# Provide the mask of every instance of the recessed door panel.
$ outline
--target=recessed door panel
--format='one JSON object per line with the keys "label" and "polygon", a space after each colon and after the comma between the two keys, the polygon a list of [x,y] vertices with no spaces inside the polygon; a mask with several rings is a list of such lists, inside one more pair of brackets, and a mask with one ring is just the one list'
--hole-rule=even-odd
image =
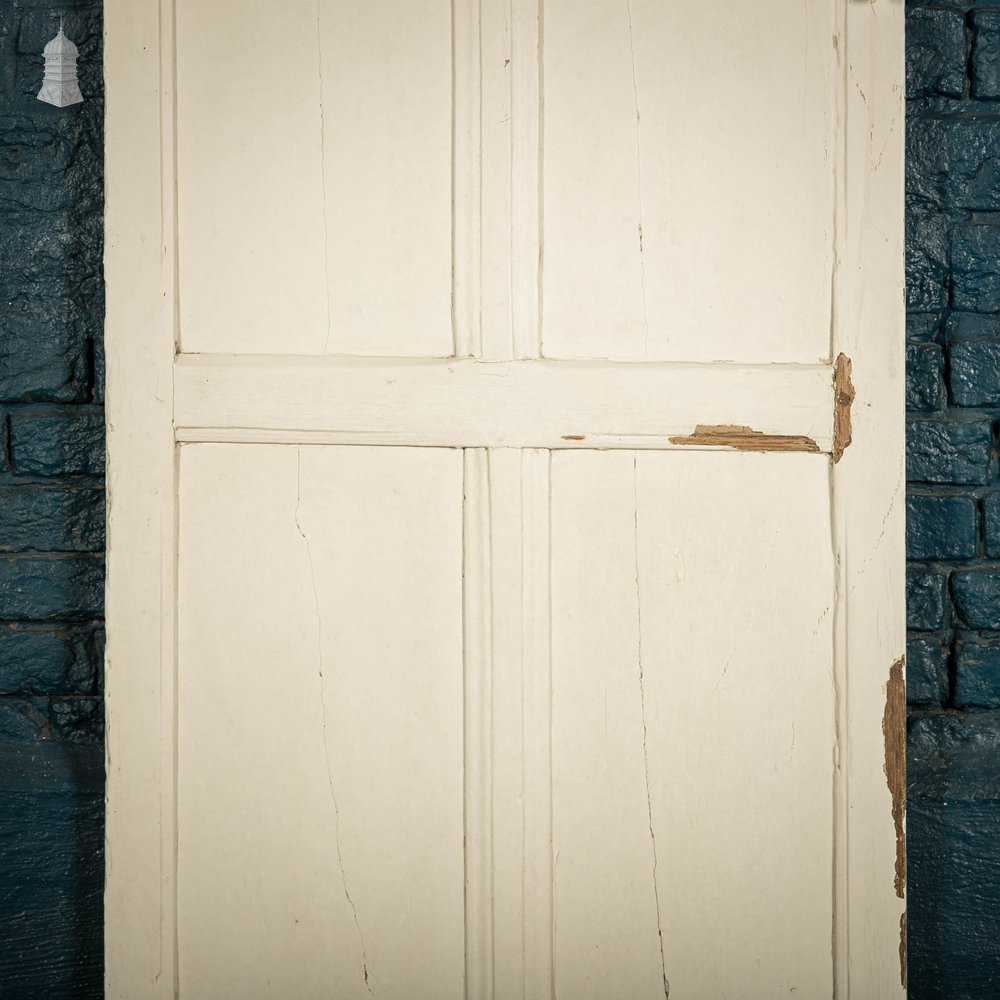
{"label": "recessed door panel", "polygon": [[832,116],[837,94],[836,5],[793,0],[723,0],[710,15],[697,3],[654,0],[553,0],[544,4],[543,349],[546,356],[749,362],[814,362],[829,355],[834,203]]}
{"label": "recessed door panel", "polygon": [[183,349],[190,352],[444,356],[452,354],[451,301],[452,72],[451,7],[445,0],[354,2],[347,0],[285,0],[279,5],[249,7],[237,0],[177,0],[179,281],[180,330]]}
{"label": "recessed door panel", "polygon": [[647,1000],[670,998],[824,996],[831,995],[830,931],[833,914],[831,874],[835,702],[832,674],[834,579],[828,526],[820,512],[829,511],[827,463],[815,456],[562,452],[552,460],[552,695],[554,956],[556,995],[588,1000],[618,996]]}
{"label": "recessed door panel", "polygon": [[178,898],[181,995],[188,1000],[397,996],[461,998],[464,977],[461,572],[462,463],[460,451],[418,449],[195,445],[181,449],[178,729]]}

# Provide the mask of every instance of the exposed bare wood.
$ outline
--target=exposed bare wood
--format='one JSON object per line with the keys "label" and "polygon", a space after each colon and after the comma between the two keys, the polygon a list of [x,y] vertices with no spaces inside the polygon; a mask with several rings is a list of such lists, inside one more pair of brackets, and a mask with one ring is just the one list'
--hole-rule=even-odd
{"label": "exposed bare wood", "polygon": [[803,435],[768,434],[744,425],[698,425],[692,435],[671,437],[670,442],[675,445],[705,447],[723,447],[742,451],[765,452],[779,451],[784,452],[817,452],[821,450],[816,441]]}
{"label": "exposed bare wood", "polygon": [[900,918],[900,939],[899,952],[901,984],[905,991],[907,987],[907,915],[905,909]]}
{"label": "exposed bare wood", "polygon": [[834,372],[834,394],[835,398],[833,458],[835,463],[839,462],[846,449],[852,442],[852,406],[856,396],[856,392],[851,379],[852,361],[842,353],[837,356]]}
{"label": "exposed bare wood", "polygon": [[894,885],[897,896],[901,899],[905,898],[906,865],[905,836],[906,759],[905,748],[906,706],[904,670],[904,660],[901,656],[891,667],[886,692],[886,701],[882,724],[885,744],[885,759],[884,768],[892,800],[892,815],[896,838],[896,855]]}

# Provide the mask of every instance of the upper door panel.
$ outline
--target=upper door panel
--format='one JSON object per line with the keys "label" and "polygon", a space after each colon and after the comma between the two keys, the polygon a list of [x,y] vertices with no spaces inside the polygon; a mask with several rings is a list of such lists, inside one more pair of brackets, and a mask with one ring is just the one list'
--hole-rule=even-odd
{"label": "upper door panel", "polygon": [[543,156],[543,350],[549,357],[812,363],[829,357],[834,155],[831,126],[836,94],[836,5],[795,0],[722,0],[708,17],[702,5],[681,0],[546,0],[544,13]]}
{"label": "upper door panel", "polygon": [[451,352],[451,224],[452,30],[449,0],[372,0],[284,0],[266,16],[236,0],[177,0],[179,284],[181,348],[188,352],[450,356]]}

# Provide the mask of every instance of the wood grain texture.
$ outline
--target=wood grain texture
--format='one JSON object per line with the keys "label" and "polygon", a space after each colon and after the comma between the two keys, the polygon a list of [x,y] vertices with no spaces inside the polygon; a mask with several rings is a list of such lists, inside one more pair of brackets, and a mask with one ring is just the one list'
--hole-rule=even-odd
{"label": "wood grain texture", "polygon": [[288,0],[279,16],[250,15],[238,0],[205,4],[178,0],[178,181],[179,185],[181,338],[185,350],[226,352],[387,355],[405,353],[447,356],[453,352],[451,317],[452,86],[451,5],[441,0],[355,4],[345,0]]}
{"label": "wood grain texture", "polygon": [[835,396],[834,427],[834,440],[832,454],[834,463],[838,463],[853,440],[852,423],[852,408],[856,394],[851,378],[852,364],[850,358],[840,352],[834,366],[834,392]]}
{"label": "wood grain texture", "polygon": [[829,996],[833,988],[830,956],[834,714],[832,684],[832,565],[828,527],[816,513],[829,510],[827,462],[815,455],[691,454],[564,452],[553,456],[553,763],[556,993],[564,996],[657,998],[676,997],[805,995]]}
{"label": "wood grain texture", "polygon": [[[488,364],[467,360],[449,361],[224,357],[186,355],[178,359],[176,417],[179,440],[271,440],[270,434],[291,431],[291,439],[351,443],[548,448],[691,447],[669,439],[690,436],[700,424],[749,424],[764,434],[807,438],[828,453],[832,445],[833,393],[830,366],[723,366],[544,361]],[[726,442],[705,442],[704,447],[722,447]]]}
{"label": "wood grain texture", "polygon": [[184,998],[432,996],[462,998],[464,974],[461,608],[461,455],[456,451],[202,445],[182,450],[178,721],[180,981]]}
{"label": "wood grain texture", "polygon": [[707,18],[700,5],[649,0],[546,0],[544,25],[543,340],[545,356],[708,361],[815,361],[829,358],[834,149],[830,141],[837,56],[832,44],[838,4],[803,4],[797,0],[723,1]]}
{"label": "wood grain texture", "polygon": [[719,447],[742,451],[768,452],[773,451],[787,451],[819,452],[820,448],[814,440],[802,435],[789,435],[767,434],[744,425],[721,425],[698,425],[691,435],[670,438],[672,444],[694,447]]}
{"label": "wood grain texture", "polygon": [[905,659],[901,657],[890,668],[886,691],[886,701],[882,725],[885,744],[885,775],[892,799],[892,815],[896,837],[895,887],[896,895],[905,900],[906,872],[905,808],[906,790],[906,698],[904,672]]}

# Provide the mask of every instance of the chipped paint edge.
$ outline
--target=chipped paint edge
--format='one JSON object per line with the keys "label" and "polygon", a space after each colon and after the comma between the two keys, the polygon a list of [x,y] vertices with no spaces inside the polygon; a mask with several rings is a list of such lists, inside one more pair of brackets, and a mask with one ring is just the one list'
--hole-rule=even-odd
{"label": "chipped paint edge", "polygon": [[852,417],[852,406],[856,396],[856,391],[852,381],[852,361],[846,354],[840,353],[835,362],[833,378],[834,388],[834,436],[832,454],[834,463],[838,463],[853,440]]}
{"label": "chipped paint edge", "polygon": [[744,425],[734,425],[724,424],[714,425],[700,424],[691,435],[669,437],[669,443],[680,446],[703,447],[721,447],[740,451],[763,452],[797,452],[818,453],[822,450],[814,439],[804,435],[769,434]]}
{"label": "chipped paint edge", "polygon": [[906,794],[906,747],[905,734],[906,704],[904,670],[905,657],[899,657],[891,666],[886,687],[886,700],[882,725],[885,747],[884,771],[892,800],[891,810],[896,840],[896,855],[894,875],[894,888],[898,898],[905,899],[906,871],[905,821]]}

